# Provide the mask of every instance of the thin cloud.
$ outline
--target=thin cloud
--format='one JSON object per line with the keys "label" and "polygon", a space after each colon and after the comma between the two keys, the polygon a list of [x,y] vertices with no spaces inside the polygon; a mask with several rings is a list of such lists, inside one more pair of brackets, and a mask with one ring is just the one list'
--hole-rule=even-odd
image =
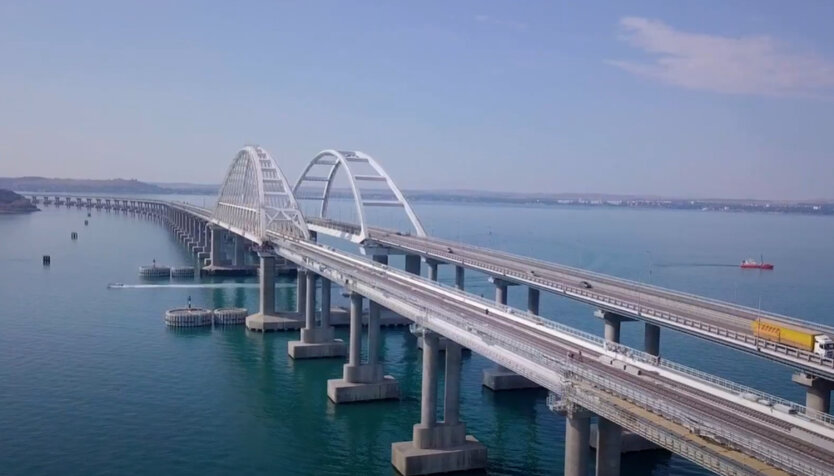
{"label": "thin cloud", "polygon": [[479,14],[474,17],[475,21],[482,23],[500,27],[512,29],[518,31],[528,31],[528,24],[521,22],[510,20],[497,19],[487,15]]}
{"label": "thin cloud", "polygon": [[732,94],[744,94],[778,96],[834,96],[834,62],[814,53],[793,51],[785,44],[767,36],[730,37],[678,31],[660,21],[637,17],[625,17],[620,20],[621,40],[646,53],[652,57],[646,61],[612,60],[607,62],[630,73],[686,88]]}

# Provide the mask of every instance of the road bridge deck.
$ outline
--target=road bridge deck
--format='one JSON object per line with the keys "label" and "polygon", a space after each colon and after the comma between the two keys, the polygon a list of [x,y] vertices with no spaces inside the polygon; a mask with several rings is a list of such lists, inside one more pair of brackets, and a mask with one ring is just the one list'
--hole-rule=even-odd
{"label": "road bridge deck", "polygon": [[[752,353],[800,369],[813,375],[834,379],[834,359],[823,357],[813,352],[757,337],[753,332],[752,325],[756,320],[765,320],[798,328],[814,334],[824,334],[834,338],[834,327],[725,302],[536,259],[444,239],[425,236],[415,236],[378,228],[369,228],[365,245],[385,247],[401,252],[412,254],[482,272],[491,276],[570,298],[610,312],[670,328]],[[354,225],[322,219],[309,219],[309,229],[349,238],[357,229]],[[587,281],[592,288],[584,288],[581,281]]]}

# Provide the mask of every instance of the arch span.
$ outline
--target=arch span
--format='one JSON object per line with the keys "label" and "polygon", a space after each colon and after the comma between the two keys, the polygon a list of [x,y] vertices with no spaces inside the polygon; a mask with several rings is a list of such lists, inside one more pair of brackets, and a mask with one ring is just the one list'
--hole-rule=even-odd
{"label": "arch span", "polygon": [[310,235],[305,221],[285,176],[275,161],[266,150],[256,145],[242,147],[231,163],[220,191],[215,209],[212,215],[212,223],[229,227],[234,231],[261,245],[267,239],[267,230],[301,238],[309,239]]}
{"label": "arch span", "polygon": [[[401,191],[384,169],[371,156],[360,151],[342,151],[330,149],[320,152],[312,159],[300,176],[293,189],[294,194],[298,200],[311,200],[320,201],[319,218],[327,219],[328,205],[332,190],[332,185],[340,168],[344,169],[350,186],[359,223],[360,231],[357,241],[361,242],[367,237],[368,225],[365,211],[365,207],[402,207],[406,215],[418,236],[426,236],[425,231],[419,219]],[[375,199],[364,199],[362,184],[383,183],[394,198],[385,200]],[[302,187],[313,187],[324,183],[319,194],[302,192]],[[374,173],[356,173],[355,165],[368,165]],[[312,169],[316,166],[325,166],[327,171],[324,175],[312,175]]]}

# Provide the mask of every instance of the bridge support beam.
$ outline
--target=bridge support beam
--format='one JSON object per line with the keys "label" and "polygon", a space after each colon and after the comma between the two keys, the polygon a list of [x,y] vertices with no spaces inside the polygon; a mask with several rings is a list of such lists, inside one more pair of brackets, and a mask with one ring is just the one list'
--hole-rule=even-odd
{"label": "bridge support beam", "polygon": [[[596,476],[619,476],[622,445],[622,427],[600,416],[597,424],[596,465]],[[628,319],[613,313],[598,311],[604,322],[604,336],[606,341],[614,343],[620,343],[620,325],[622,321]]]}
{"label": "bridge support beam", "polygon": [[320,325],[316,327],[316,309],[315,300],[317,276],[311,271],[306,271],[305,318],[305,327],[300,330],[300,340],[288,342],[288,355],[294,359],[300,359],[342,357],[346,356],[346,346],[342,340],[334,338],[334,329],[330,324],[330,301],[331,283],[327,278],[321,277],[321,302]]}
{"label": "bridge support beam", "polygon": [[829,413],[831,405],[831,391],[834,390],[834,382],[802,372],[793,373],[792,380],[806,388],[806,407],[813,410],[824,413]]}
{"label": "bridge support beam", "polygon": [[460,290],[464,290],[464,286],[465,268],[461,266],[455,266],[455,287]]}
{"label": "bridge support beam", "polygon": [[245,266],[246,246],[247,239],[239,235],[235,235],[234,254],[233,265],[237,267]]}
{"label": "bridge support beam", "polygon": [[[483,369],[482,380],[482,385],[494,391],[522,389],[540,388],[540,386],[526,378],[498,364],[496,367]],[[508,294],[508,286],[512,284],[497,278],[490,278],[495,286],[495,300],[497,304],[506,305]]]}
{"label": "bridge support beam", "polygon": [[646,321],[644,331],[644,351],[650,355],[659,356],[660,352],[660,327]]}
{"label": "bridge support beam", "polygon": [[404,476],[431,474],[481,469],[486,468],[487,456],[487,448],[470,435],[466,435],[466,425],[460,421],[459,412],[461,346],[449,340],[446,351],[446,360],[444,406],[444,421],[437,422],[437,389],[439,354],[439,335],[424,329],[423,334],[424,343],[421,406],[421,422],[413,426],[413,440],[392,444],[392,464]]}
{"label": "bridge support beam", "polygon": [[303,319],[306,314],[307,292],[307,279],[308,271],[298,267],[296,278],[297,285],[296,290],[296,310]]}
{"label": "bridge support beam", "polygon": [[580,407],[575,407],[566,413],[567,420],[566,424],[565,447],[564,472],[564,476],[587,476],[590,457],[590,448],[589,444],[590,434],[590,419],[591,413]]}
{"label": "bridge support beam", "polygon": [[528,288],[528,312],[535,315],[539,315],[540,295],[540,290],[533,288]]}
{"label": "bridge support beam", "polygon": [[428,276],[429,280],[434,281],[438,281],[438,267],[440,263],[439,261],[432,259],[427,259],[426,262],[428,266]]}
{"label": "bridge support beam", "polygon": [[405,255],[405,271],[413,274],[420,275],[421,273],[421,259],[419,255]]}
{"label": "bridge support beam", "polygon": [[[209,257],[211,266],[220,266],[224,258],[223,255],[223,240],[224,230],[216,225],[210,226],[211,238],[210,254]],[[271,262],[274,264],[274,257]]]}
{"label": "bridge support beam", "polygon": [[[379,338],[379,324],[378,313],[375,322],[369,315],[369,330],[368,334],[369,360],[366,364],[361,362],[362,330],[362,307],[363,297],[353,291],[350,296],[350,330],[349,359],[343,370],[343,379],[328,379],[327,386],[328,397],[335,403],[342,403],[399,398],[399,384],[392,376],[384,375],[383,367],[378,358]],[[370,331],[375,326],[378,330]]]}

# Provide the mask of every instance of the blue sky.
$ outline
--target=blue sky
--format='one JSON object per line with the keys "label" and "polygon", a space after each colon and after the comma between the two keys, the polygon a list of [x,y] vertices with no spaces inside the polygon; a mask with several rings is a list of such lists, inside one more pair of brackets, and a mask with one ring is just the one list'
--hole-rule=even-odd
{"label": "blue sky", "polygon": [[807,1],[800,8],[783,1],[505,2],[479,1],[369,2],[0,2],[0,176],[35,175],[219,183],[234,153],[244,144],[259,143],[274,155],[292,181],[319,149],[361,149],[378,159],[403,188],[555,192],[596,192],[762,198],[834,198],[834,49],[834,1]]}

